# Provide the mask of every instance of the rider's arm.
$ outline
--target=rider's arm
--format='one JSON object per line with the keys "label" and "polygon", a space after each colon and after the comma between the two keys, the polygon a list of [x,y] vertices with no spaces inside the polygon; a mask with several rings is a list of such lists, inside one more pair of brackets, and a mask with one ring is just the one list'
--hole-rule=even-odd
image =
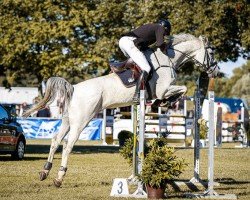
{"label": "rider's arm", "polygon": [[164,51],[166,47],[166,43],[164,41],[165,31],[164,27],[160,26],[156,29],[155,33],[156,37],[156,43],[157,47],[159,47],[164,53]]}

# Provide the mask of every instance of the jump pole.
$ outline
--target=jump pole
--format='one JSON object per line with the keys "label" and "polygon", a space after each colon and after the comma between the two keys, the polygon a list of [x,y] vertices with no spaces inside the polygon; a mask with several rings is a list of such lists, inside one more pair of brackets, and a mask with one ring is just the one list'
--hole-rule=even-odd
{"label": "jump pole", "polygon": [[200,100],[201,96],[200,92],[199,79],[200,79],[199,77],[196,83],[196,88],[194,98],[195,104],[194,123],[195,138],[194,145],[194,177],[189,181],[192,183],[200,183],[204,185],[204,183],[201,179],[199,175],[200,173],[200,129],[198,125],[198,120],[200,119],[201,115],[201,109]]}
{"label": "jump pole", "polygon": [[[145,131],[145,90],[140,90],[140,101],[139,120],[139,142],[137,154],[137,171],[139,175],[142,171],[142,167],[144,159],[144,143],[145,137],[144,139]],[[132,196],[136,198],[147,198],[147,194],[144,190],[142,181],[138,181],[137,185],[137,189],[133,194]]]}
{"label": "jump pole", "polygon": [[209,163],[208,170],[208,187],[206,191],[202,194],[191,194],[187,195],[190,197],[197,198],[219,199],[237,199],[237,196],[234,194],[218,194],[214,189],[214,133],[215,131],[214,120],[214,80],[215,79],[211,78],[209,84],[208,91],[209,111],[209,119],[208,124],[209,128],[208,132],[209,136],[209,146],[208,165]]}
{"label": "jump pole", "polygon": [[137,159],[138,156],[137,155],[138,141],[137,143],[138,133],[137,129],[138,127],[138,107],[140,107],[136,105],[132,105],[131,108],[131,115],[133,126],[133,151],[132,168],[133,168],[132,175],[128,178],[128,182],[131,184],[135,184],[137,183],[136,176],[138,174]]}
{"label": "jump pole", "polygon": [[201,180],[200,175],[200,131],[198,123],[199,118],[200,120],[201,114],[201,102],[200,81],[200,77],[199,77],[196,82],[196,89],[194,95],[194,111],[195,109],[194,118],[194,169],[194,173],[193,177],[187,182],[179,181],[174,182],[178,185],[185,185],[189,183],[196,184],[201,184],[204,186],[206,186],[208,184]]}
{"label": "jump pole", "polygon": [[[142,168],[144,157],[144,148],[145,120],[145,90],[140,90],[140,98],[139,113],[138,113],[138,109],[136,105],[133,106],[133,126],[134,134],[134,143],[136,143],[136,146],[134,146],[133,153],[133,174],[127,179],[122,178],[118,178],[114,179],[112,188],[110,196],[118,197],[122,197],[126,198],[130,197],[137,198],[147,198],[147,194],[144,190],[142,181],[136,181],[137,183],[137,187],[136,191],[132,194],[129,194],[128,185],[128,181],[132,182],[136,175],[141,173],[142,172]],[[139,132],[138,130],[139,136],[137,133],[137,128],[138,122],[139,120]],[[136,140],[138,140],[138,146]]]}
{"label": "jump pole", "polygon": [[133,105],[132,108],[133,128],[133,135],[134,133],[133,138],[133,168],[132,179],[134,180],[136,176],[137,172],[138,174],[137,163],[137,154],[136,156],[137,150],[137,138],[138,134],[137,133],[138,117],[138,107],[137,105]]}

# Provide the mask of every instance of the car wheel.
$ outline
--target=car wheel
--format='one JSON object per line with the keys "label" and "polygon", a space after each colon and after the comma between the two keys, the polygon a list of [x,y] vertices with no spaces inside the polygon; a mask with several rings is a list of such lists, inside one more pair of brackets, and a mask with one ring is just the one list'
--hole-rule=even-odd
{"label": "car wheel", "polygon": [[25,141],[22,139],[20,139],[17,144],[16,149],[12,154],[13,159],[22,160],[24,158],[25,146]]}

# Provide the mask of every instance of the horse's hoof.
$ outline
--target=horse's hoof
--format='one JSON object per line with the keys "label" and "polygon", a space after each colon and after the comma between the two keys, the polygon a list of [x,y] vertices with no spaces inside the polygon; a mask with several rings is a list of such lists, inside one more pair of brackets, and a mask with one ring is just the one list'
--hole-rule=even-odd
{"label": "horse's hoof", "polygon": [[62,180],[56,179],[53,180],[55,186],[59,188],[62,184]]}
{"label": "horse's hoof", "polygon": [[169,108],[171,105],[171,103],[167,101],[165,101],[163,100],[159,105],[160,107],[164,107]]}
{"label": "horse's hoof", "polygon": [[48,173],[44,171],[40,171],[42,172],[39,172],[40,177],[40,181],[42,181],[46,179],[48,175]]}

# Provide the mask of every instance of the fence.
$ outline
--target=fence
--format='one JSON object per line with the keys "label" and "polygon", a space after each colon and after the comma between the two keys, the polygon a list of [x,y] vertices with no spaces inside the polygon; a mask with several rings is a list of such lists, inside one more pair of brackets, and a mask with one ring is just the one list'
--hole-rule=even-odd
{"label": "fence", "polygon": [[[61,123],[61,119],[41,118],[17,118],[17,122],[20,123],[24,133],[26,139],[49,139],[53,137],[59,130]],[[81,132],[79,139],[82,140],[100,140],[101,138],[101,132],[102,122],[103,120],[98,118],[94,118],[96,119],[91,120],[87,127]]]}

